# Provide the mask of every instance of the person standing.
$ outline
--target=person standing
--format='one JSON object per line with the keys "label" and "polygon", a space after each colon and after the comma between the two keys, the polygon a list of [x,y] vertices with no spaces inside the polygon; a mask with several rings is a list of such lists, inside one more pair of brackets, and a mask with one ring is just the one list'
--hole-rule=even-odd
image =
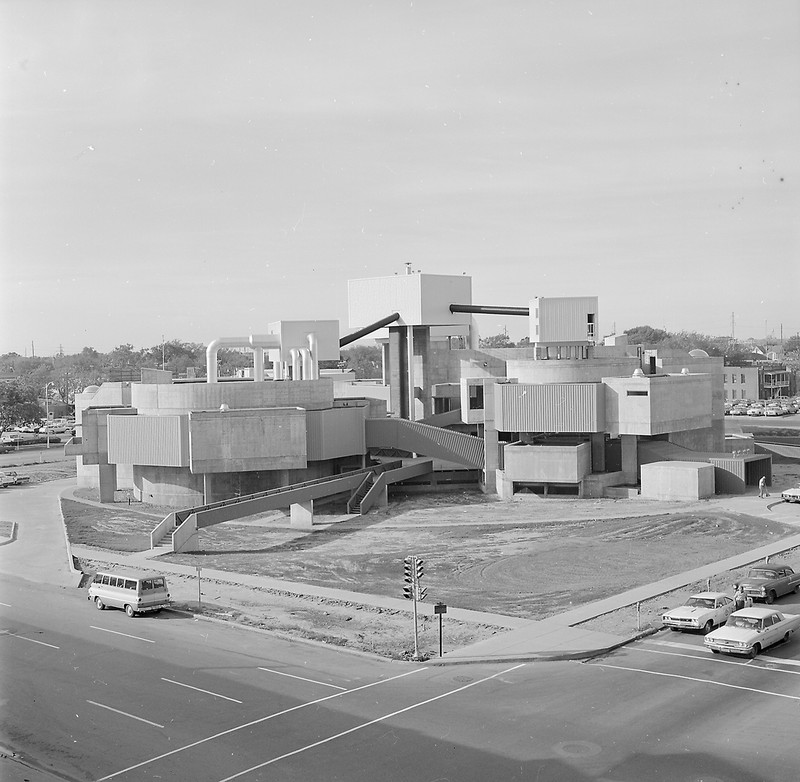
{"label": "person standing", "polygon": [[734,584],[734,603],[736,611],[740,610],[745,607],[746,599],[745,592],[743,586],[737,583],[738,584]]}
{"label": "person standing", "polygon": [[764,498],[769,496],[766,490],[766,477],[762,476],[759,481],[759,498]]}

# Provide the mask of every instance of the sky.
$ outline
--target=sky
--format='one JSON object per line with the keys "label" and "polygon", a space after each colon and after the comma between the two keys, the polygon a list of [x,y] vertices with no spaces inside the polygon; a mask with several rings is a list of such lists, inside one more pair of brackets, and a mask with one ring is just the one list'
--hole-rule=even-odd
{"label": "sky", "polygon": [[[131,344],[138,349],[171,340],[206,343],[217,337],[262,333],[276,320],[339,319],[341,335],[367,324],[348,322],[347,280],[405,273],[406,264],[424,273],[470,275],[474,304],[525,307],[534,296],[598,296],[601,335],[640,325],[763,340],[800,333],[800,2],[717,1],[429,0],[425,2],[300,0],[0,0],[0,326],[0,352],[43,356]],[[506,332],[515,340],[528,334],[525,318],[480,316],[482,336]]]}

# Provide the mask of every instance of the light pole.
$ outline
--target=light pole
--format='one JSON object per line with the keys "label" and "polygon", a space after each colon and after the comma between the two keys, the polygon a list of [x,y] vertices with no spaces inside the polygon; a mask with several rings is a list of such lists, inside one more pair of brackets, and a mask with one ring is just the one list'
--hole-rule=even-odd
{"label": "light pole", "polygon": [[48,450],[50,446],[50,442],[49,417],[49,387],[54,384],[52,382],[48,382],[45,387],[44,392],[45,390],[46,417],[45,430],[46,428],[46,447]]}

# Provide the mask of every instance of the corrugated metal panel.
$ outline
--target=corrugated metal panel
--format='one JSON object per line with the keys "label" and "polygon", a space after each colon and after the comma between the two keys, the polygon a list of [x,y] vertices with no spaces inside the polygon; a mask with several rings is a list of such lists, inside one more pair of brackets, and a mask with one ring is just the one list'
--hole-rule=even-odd
{"label": "corrugated metal panel", "polygon": [[402,450],[480,468],[484,467],[484,443],[482,439],[472,436],[437,427],[401,419],[368,419],[366,423],[367,447],[375,447],[398,448]]}
{"label": "corrugated metal panel", "polygon": [[498,431],[519,432],[554,432],[579,433],[604,431],[603,386],[597,383],[569,383],[565,384],[500,384],[495,387],[495,424]]}
{"label": "corrugated metal panel", "polygon": [[540,297],[537,302],[539,310],[539,333],[535,341],[546,343],[571,342],[585,342],[587,338],[587,316],[590,312],[595,315],[595,334],[599,333],[597,321],[597,297],[574,297],[556,298]]}
{"label": "corrugated metal panel", "polygon": [[307,457],[309,461],[318,461],[354,455],[363,455],[366,451],[364,428],[365,407],[340,407],[323,411],[308,411],[306,419],[307,423]]}
{"label": "corrugated metal panel", "polygon": [[188,466],[188,422],[184,416],[122,416],[108,415],[108,463],[180,467]]}

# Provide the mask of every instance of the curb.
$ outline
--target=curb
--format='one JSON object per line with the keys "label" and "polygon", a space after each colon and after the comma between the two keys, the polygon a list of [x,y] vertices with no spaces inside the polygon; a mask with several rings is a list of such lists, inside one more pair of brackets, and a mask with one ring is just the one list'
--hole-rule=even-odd
{"label": "curb", "polygon": [[472,664],[532,662],[570,661],[589,659],[603,655],[641,639],[659,632],[662,628],[651,628],[647,630],[608,646],[587,650],[580,650],[568,652],[549,651],[539,652],[532,652],[523,654],[482,658],[478,657],[448,660],[446,657],[433,659],[424,662],[430,666],[465,665]]}
{"label": "curb", "polygon": [[0,545],[5,545],[15,541],[17,534],[17,522],[11,520],[11,533],[7,536],[0,536]]}

